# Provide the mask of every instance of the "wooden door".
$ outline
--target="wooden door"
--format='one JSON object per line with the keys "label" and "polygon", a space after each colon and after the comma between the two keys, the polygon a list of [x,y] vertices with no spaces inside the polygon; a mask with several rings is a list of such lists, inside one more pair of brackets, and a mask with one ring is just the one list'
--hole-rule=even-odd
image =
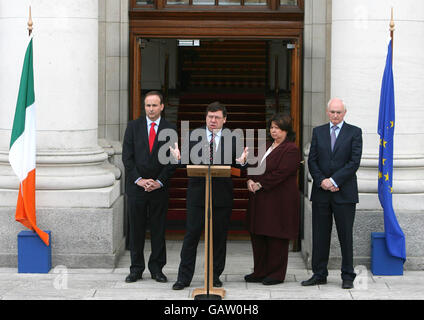
{"label": "wooden door", "polygon": [[129,108],[130,108],[129,113],[130,115],[129,120],[131,120],[139,118],[141,114],[141,89],[142,91],[141,84],[141,38],[131,33],[130,38],[130,47],[131,57],[129,62],[130,66],[130,93],[129,97],[130,101]]}
{"label": "wooden door", "polygon": [[292,40],[291,61],[291,66],[290,89],[291,93],[290,102],[290,111],[293,123],[293,128],[296,133],[296,143],[300,150],[302,149],[301,145],[302,141],[301,137],[302,129],[301,106],[301,41],[301,36],[299,38]]}

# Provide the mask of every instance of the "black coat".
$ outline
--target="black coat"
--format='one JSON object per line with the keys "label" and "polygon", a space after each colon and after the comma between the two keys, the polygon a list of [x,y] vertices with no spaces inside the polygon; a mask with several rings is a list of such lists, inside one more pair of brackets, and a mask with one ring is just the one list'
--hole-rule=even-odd
{"label": "black coat", "polygon": [[[313,179],[313,183],[311,197],[311,201],[324,202],[333,201],[337,203],[359,203],[356,171],[359,169],[362,152],[362,132],[360,128],[344,122],[336,141],[333,152],[331,148],[330,128],[328,123],[317,127],[313,129],[312,139],[311,144],[308,161],[309,171]],[[330,177],[335,181],[340,190],[334,193],[323,189],[320,186],[323,180]]]}
{"label": "black coat", "polygon": [[[212,202],[213,206],[222,207],[232,207],[233,199],[233,183],[231,177],[214,177],[211,182],[212,188]],[[235,159],[239,157],[243,151],[241,148],[240,154],[237,155],[236,144],[238,139],[234,136],[230,139],[224,138],[224,134],[221,137],[219,144],[214,156],[214,164],[217,165],[231,165],[229,166],[240,168],[241,166],[236,163]],[[190,177],[189,180],[187,194],[187,206],[204,206],[205,202],[205,178],[201,177]],[[190,152],[192,151],[193,147],[202,141],[207,141],[206,134],[206,127],[201,127],[205,135],[199,137],[194,141],[190,141]],[[197,154],[200,159],[209,159],[208,148],[199,148]],[[224,157],[224,151],[228,148],[231,153],[231,157],[227,156],[227,158]],[[199,164],[206,164],[206,161],[203,161]],[[221,161],[216,162],[217,158]],[[223,128],[223,133],[225,129]]]}
{"label": "black coat", "polygon": [[164,129],[172,129],[176,130],[175,126],[162,117],[160,121],[152,151],[150,154],[147,127],[147,119],[143,116],[135,120],[129,122],[125,134],[123,143],[122,158],[126,173],[126,194],[131,197],[144,197],[149,193],[144,191],[145,190],[134,182],[140,177],[147,179],[159,180],[163,183],[163,188],[158,189],[150,193],[153,196],[159,193],[167,192],[169,180],[176,169],[175,165],[169,164],[160,164],[158,157],[158,151],[162,146],[168,142],[170,138],[165,141],[158,141],[159,132]]}

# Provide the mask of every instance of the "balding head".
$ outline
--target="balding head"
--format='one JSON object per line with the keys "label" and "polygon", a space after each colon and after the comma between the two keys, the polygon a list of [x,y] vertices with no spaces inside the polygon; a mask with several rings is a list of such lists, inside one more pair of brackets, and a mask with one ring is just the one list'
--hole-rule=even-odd
{"label": "balding head", "polygon": [[336,125],[342,122],[347,111],[345,104],[343,100],[339,98],[333,98],[328,102],[326,112],[327,110],[327,115],[330,121],[333,125]]}

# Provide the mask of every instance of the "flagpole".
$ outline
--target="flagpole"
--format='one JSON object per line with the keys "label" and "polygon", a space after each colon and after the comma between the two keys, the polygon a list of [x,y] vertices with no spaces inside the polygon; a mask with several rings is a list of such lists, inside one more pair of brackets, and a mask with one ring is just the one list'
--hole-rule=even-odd
{"label": "flagpole", "polygon": [[29,35],[30,37],[33,29],[33,24],[31,12],[31,6],[29,6],[29,13],[28,28]]}
{"label": "flagpole", "polygon": [[390,34],[392,45],[391,60],[391,64],[393,61],[393,46],[394,34],[395,26],[393,18],[393,7],[391,8],[391,12],[390,29]]}

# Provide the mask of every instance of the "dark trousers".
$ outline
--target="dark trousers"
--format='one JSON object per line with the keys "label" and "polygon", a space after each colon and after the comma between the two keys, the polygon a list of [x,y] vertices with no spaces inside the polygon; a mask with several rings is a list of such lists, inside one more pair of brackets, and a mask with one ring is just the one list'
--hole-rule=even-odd
{"label": "dark trousers", "polygon": [[277,280],[284,281],[286,274],[288,261],[289,241],[288,239],[282,239],[260,235],[250,233],[254,262],[254,277],[261,278],[266,277]]}
{"label": "dark trousers", "polygon": [[[186,231],[180,256],[181,260],[178,272],[178,280],[188,286],[191,282],[194,274],[196,261],[197,248],[204,225],[205,208],[200,206],[188,206],[187,210]],[[230,207],[214,207],[212,212],[213,222],[213,263],[214,279],[217,279],[222,273],[225,267],[226,251],[226,244],[228,229],[232,208]]]}
{"label": "dark trousers", "polygon": [[312,204],[313,243],[312,256],[312,268],[314,275],[320,278],[327,277],[328,273],[327,267],[328,263],[330,247],[333,219],[333,215],[335,221],[338,237],[340,244],[342,257],[341,276],[343,280],[354,280],[356,275],[353,266],[353,227],[355,214],[356,204],[352,203],[346,204],[337,204],[333,202],[325,203],[321,203],[314,201]]}
{"label": "dark trousers", "polygon": [[147,197],[143,199],[128,197],[129,242],[131,261],[130,272],[143,273],[145,266],[144,253],[145,235],[148,221],[150,222],[151,248],[151,252],[148,263],[148,268],[151,273],[156,273],[161,271],[166,262],[166,250],[165,237],[166,217],[168,206],[168,199],[161,197],[151,198]]}

